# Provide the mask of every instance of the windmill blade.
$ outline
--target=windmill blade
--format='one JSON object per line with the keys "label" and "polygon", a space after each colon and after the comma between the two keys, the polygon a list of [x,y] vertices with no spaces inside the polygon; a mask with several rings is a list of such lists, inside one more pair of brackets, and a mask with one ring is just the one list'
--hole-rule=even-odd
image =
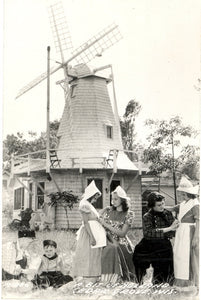
{"label": "windmill blade", "polygon": [[85,43],[78,48],[72,52],[74,58],[70,60],[76,59],[75,60],[77,64],[83,63],[87,64],[89,62],[97,56],[101,56],[104,51],[109,48],[120,40],[122,37],[118,27],[118,25],[112,24],[111,25],[107,27],[103,30],[94,36]]}
{"label": "windmill blade", "polygon": [[62,63],[64,63],[64,59],[63,52],[66,50],[70,50],[71,53],[73,49],[73,47],[72,42],[70,34],[64,12],[63,6],[61,1],[48,6],[48,10],[50,22],[51,27],[54,40],[55,46],[57,52],[60,52],[61,56]]}
{"label": "windmill blade", "polygon": [[[33,80],[21,89],[20,90],[17,95],[15,99],[19,98],[22,95],[34,87],[47,78],[47,72],[42,73],[40,76],[39,76]],[[50,74],[52,74],[56,72],[57,70],[61,68],[61,66],[55,66],[51,68],[50,69]]]}
{"label": "windmill blade", "polygon": [[[73,51],[72,55],[73,56],[57,67],[52,67],[50,70],[50,74],[54,73],[61,68],[67,68],[68,63],[73,61],[75,60],[77,64],[82,63],[87,63],[97,56],[102,54],[105,50],[109,48],[121,39],[122,37],[119,31],[118,25],[112,24],[94,36],[85,43],[75,50]],[[19,92],[16,98],[17,99],[18,98],[32,88],[47,78],[47,72],[45,72],[24,87]]]}

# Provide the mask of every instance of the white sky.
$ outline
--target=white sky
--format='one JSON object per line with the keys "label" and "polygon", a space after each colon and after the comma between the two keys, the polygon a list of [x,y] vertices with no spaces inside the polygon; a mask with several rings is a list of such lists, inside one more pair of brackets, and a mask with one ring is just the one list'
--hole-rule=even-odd
{"label": "white sky", "polygon": [[[142,107],[137,123],[138,138],[144,138],[145,130],[143,123],[145,119],[150,118],[167,119],[178,114],[183,118],[184,123],[199,129],[200,105],[200,96],[194,87],[200,75],[200,1],[195,0],[83,0],[64,0],[64,8],[73,43],[75,48],[86,41],[92,36],[114,21],[118,25],[123,36],[122,40],[104,52],[102,58],[97,58],[90,63],[95,67],[112,63],[114,72],[117,99],[119,114],[123,115],[127,102],[134,98],[139,101]],[[51,45],[51,66],[55,65],[54,60],[60,60],[60,55],[56,54],[48,17],[46,0],[4,0],[4,35],[3,39],[4,45],[3,60],[4,64],[3,75],[3,138],[10,133],[34,131],[39,132],[46,130],[46,81],[45,81],[15,101],[15,97],[21,88],[46,70],[47,62],[47,46]],[[55,82],[63,78],[63,73],[60,71],[51,77],[51,120],[60,119],[63,111],[64,103],[63,91]]]}

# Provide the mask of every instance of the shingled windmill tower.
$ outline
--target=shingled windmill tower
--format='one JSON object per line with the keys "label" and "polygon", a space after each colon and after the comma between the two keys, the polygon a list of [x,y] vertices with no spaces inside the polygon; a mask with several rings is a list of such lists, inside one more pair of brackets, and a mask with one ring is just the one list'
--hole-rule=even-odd
{"label": "shingled windmill tower", "polygon": [[[101,190],[102,194],[97,203],[97,209],[110,205],[110,192],[119,184],[123,186],[131,197],[133,209],[135,209],[137,218],[136,225],[140,227],[141,221],[141,207],[140,196],[141,190],[139,172],[135,165],[129,159],[123,150],[114,86],[112,66],[110,65],[95,69],[89,67],[88,63],[93,59],[115,43],[121,38],[117,25],[112,25],[106,28],[93,37],[77,49],[73,51],[69,32],[64,30],[67,23],[60,21],[65,18],[60,3],[50,6],[50,16],[56,47],[60,51],[61,59],[61,65],[51,68],[50,75],[63,67],[64,79],[57,82],[64,89],[65,101],[65,105],[58,132],[59,144],[57,149],[47,149],[51,155],[52,152],[56,156],[58,164],[50,164],[48,173],[50,173],[52,179],[49,183],[46,179],[47,168],[34,166],[33,170],[29,167],[29,175],[31,175],[35,184],[37,176],[37,182],[44,182],[43,187],[44,193],[47,194],[55,190],[55,185],[58,190],[72,189],[77,194],[81,195],[85,187],[89,184],[91,180],[95,180],[97,186]],[[80,223],[80,218],[76,208],[70,212],[69,222],[71,227],[78,227]],[[44,73],[20,91],[18,97],[45,79],[48,76]],[[65,212],[58,209],[56,213],[55,223],[57,227],[65,227]],[[114,91],[113,104],[109,96],[108,84],[113,84],[113,93]],[[72,52],[69,59],[65,62],[64,55],[64,47]],[[26,172],[21,167],[21,171],[15,171],[19,175]]]}
{"label": "shingled windmill tower", "polygon": [[[95,73],[85,64],[81,64],[74,67],[69,73],[71,77],[69,81],[70,85],[70,92],[67,101],[71,101],[71,116],[70,116],[67,105],[65,106],[58,134],[60,140],[58,150],[59,156],[61,160],[61,166],[69,167],[69,157],[73,158],[73,157],[82,159],[82,163],[83,167],[87,167],[87,164],[93,164],[94,167],[100,167],[101,158],[107,158],[111,149],[123,149],[121,139],[118,122],[117,124],[109,96],[107,85],[111,82],[111,79]],[[66,151],[62,151],[62,149],[66,149]]]}

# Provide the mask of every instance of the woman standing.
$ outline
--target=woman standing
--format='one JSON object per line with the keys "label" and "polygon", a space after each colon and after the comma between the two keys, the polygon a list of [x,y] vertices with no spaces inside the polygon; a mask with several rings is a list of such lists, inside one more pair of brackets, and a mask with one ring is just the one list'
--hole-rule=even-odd
{"label": "woman standing", "polygon": [[174,246],[174,265],[175,281],[175,285],[181,287],[194,286],[198,287],[199,281],[199,202],[196,196],[198,193],[198,186],[193,187],[192,183],[186,178],[182,177],[180,184],[177,190],[181,195],[183,202],[171,209],[178,213],[178,219],[180,222],[179,228],[177,229],[176,234]]}
{"label": "woman standing", "polygon": [[80,201],[79,208],[82,218],[82,225],[77,233],[77,244],[74,258],[73,263],[73,277],[82,277],[85,284],[90,282],[95,283],[100,278],[101,274],[101,255],[102,247],[106,245],[106,234],[104,229],[97,220],[99,216],[98,213],[92,204],[100,197],[101,193],[96,186],[93,180],[86,188],[82,200]]}
{"label": "woman standing", "polygon": [[129,210],[130,199],[129,199],[124,191],[119,185],[112,194],[112,207],[107,207],[100,212],[101,218],[100,216],[99,222],[103,225],[106,230],[107,234],[107,246],[103,248],[102,255],[102,270],[101,270],[103,282],[110,282],[115,283],[118,279],[127,280],[129,281],[134,279],[134,266],[132,260],[133,247],[130,241],[126,235],[128,231],[133,223],[134,219],[134,213]]}

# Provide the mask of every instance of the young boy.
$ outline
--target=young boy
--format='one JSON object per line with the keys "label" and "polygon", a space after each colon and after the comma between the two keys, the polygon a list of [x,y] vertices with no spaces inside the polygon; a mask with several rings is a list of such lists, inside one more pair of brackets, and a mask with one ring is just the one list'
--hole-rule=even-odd
{"label": "young boy", "polygon": [[61,257],[57,255],[56,251],[57,249],[57,245],[55,241],[49,240],[44,240],[43,242],[44,254],[41,259],[41,261],[37,274],[32,282],[36,286],[34,287],[45,288],[51,286],[55,288],[58,288],[67,283],[73,280],[71,276],[67,275],[64,275],[64,269],[63,262]]}

